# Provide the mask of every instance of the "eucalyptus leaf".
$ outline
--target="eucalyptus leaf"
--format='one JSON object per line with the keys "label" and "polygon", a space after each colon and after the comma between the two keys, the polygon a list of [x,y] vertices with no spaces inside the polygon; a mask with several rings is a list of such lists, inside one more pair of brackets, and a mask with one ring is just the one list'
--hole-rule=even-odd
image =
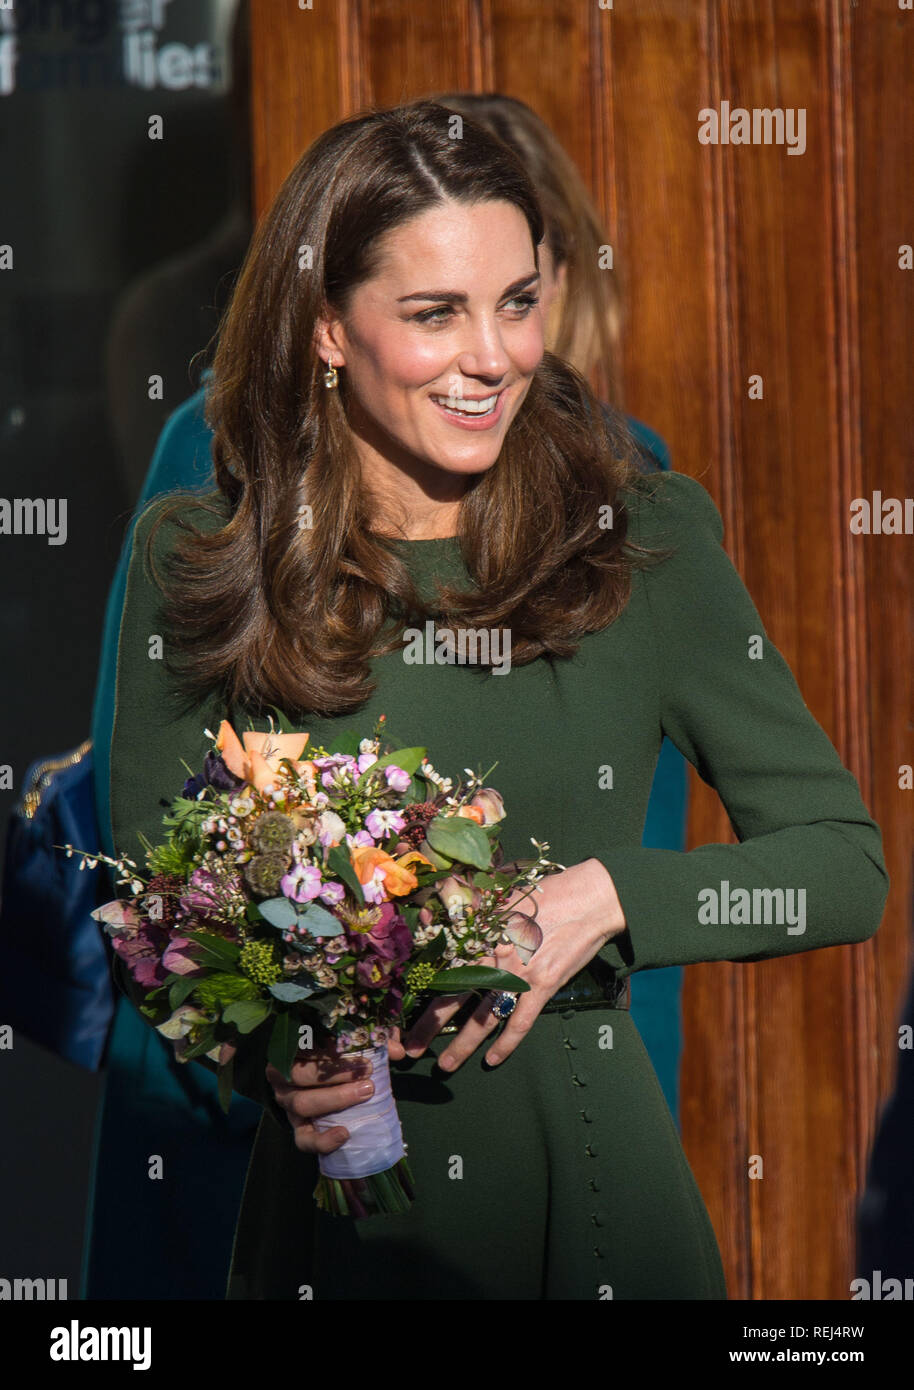
{"label": "eucalyptus leaf", "polygon": [[295,905],[287,898],[283,896],[265,900],[259,904],[260,916],[272,926],[280,930],[289,930],[294,928],[298,919],[298,915]]}
{"label": "eucalyptus leaf", "polygon": [[314,993],[313,987],[302,986],[290,981],[284,981],[270,986],[269,991],[274,998],[286,1003],[298,1002]]}
{"label": "eucalyptus leaf", "polygon": [[490,843],[482,828],[468,817],[456,816],[437,817],[428,824],[426,837],[433,850],[454,860],[485,870],[491,865],[492,852]]}
{"label": "eucalyptus leaf", "polygon": [[296,918],[296,930],[303,928],[312,936],[319,939],[341,935],[343,928],[339,919],[316,901],[311,901],[298,912]]}

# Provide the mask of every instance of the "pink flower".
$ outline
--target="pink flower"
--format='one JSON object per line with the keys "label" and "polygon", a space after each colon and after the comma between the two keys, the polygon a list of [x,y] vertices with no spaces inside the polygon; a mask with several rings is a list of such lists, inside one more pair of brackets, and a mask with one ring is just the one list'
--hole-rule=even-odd
{"label": "pink flower", "polygon": [[193,945],[189,938],[173,937],[166,948],[162,957],[162,965],[166,972],[171,972],[181,975],[192,975],[204,973],[202,967],[189,956],[184,953],[185,949]]}
{"label": "pink flower", "polygon": [[313,900],[321,894],[323,886],[320,869],[316,865],[297,863],[281,879],[281,887],[283,894],[296,902],[305,902]]}

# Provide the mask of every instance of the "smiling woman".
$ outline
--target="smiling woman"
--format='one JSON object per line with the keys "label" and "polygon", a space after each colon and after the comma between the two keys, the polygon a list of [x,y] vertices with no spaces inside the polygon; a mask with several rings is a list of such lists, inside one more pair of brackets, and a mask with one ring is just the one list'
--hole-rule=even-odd
{"label": "smiling woman", "polygon": [[[451,623],[513,629],[512,661],[519,666],[545,653],[569,656],[579,635],[602,628],[622,611],[636,557],[623,551],[627,526],[618,488],[640,476],[638,447],[622,415],[599,408],[582,377],[544,350],[537,253],[545,229],[536,196],[518,160],[482,127],[465,120],[462,140],[449,138],[449,113],[432,102],[351,119],[322,134],[293,169],[257,230],[220,331],[207,407],[217,484],[231,509],[231,524],[185,538],[173,562],[168,611],[177,674],[192,695],[223,679],[233,696],[300,709],[355,709],[371,693],[368,662],[400,639],[384,631],[394,605],[421,611],[407,565],[389,542],[455,536],[477,582],[472,592],[444,592],[439,603]],[[616,506],[613,528],[598,525],[599,504]],[[301,508],[310,508],[311,526],[300,526]]]}
{"label": "smiling woman", "polygon": [[[154,501],[136,522],[120,638],[111,767],[111,821],[116,846],[130,854],[140,833],[155,842],[181,759],[196,766],[205,727],[265,725],[271,703],[323,747],[353,725],[385,727],[403,748],[422,745],[444,775],[495,764],[508,818],[502,848],[510,861],[544,840],[561,869],[539,885],[536,913],[542,942],[525,962],[507,945],[498,960],[529,985],[509,1014],[476,996],[439,999],[390,1042],[393,1087],[418,1191],[407,1212],[355,1222],[313,1207],[317,1160],[346,1142],[345,1124],[319,1124],[364,1102],[374,1082],[319,1048],[301,1055],[287,1081],[270,1066],[255,1029],[235,1056],[235,1089],[264,1106],[234,1240],[230,1298],[484,1299],[725,1298],[725,1285],[714,1231],[624,995],[631,972],[703,960],[758,960],[866,938],[877,929],[887,887],[879,830],[777,650],[723,548],[721,519],[704,488],[681,474],[642,477],[628,431],[567,364],[543,351],[536,250],[544,232],[534,193],[514,157],[469,119],[455,142],[446,109],[424,103],[347,120],[318,139],[292,172],[259,228],[222,327],[209,403],[218,492]],[[719,792],[740,841],[679,853],[640,845],[648,797],[662,739],[667,734]],[[698,910],[709,886],[730,883],[761,897],[793,884],[805,890],[802,935],[769,920],[713,920]],[[436,659],[440,634],[509,633],[506,669]],[[405,660],[404,622],[434,621],[435,659]],[[149,660],[149,634],[168,632],[168,662]],[[745,660],[748,635],[765,642],[764,662]],[[439,1035],[469,1005],[452,1041]],[[153,577],[169,574],[164,609]]]}

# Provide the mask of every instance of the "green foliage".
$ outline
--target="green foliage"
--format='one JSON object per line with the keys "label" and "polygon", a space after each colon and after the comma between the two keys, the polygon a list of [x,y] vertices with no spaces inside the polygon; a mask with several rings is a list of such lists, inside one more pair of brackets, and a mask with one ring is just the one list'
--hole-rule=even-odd
{"label": "green foliage", "polygon": [[342,846],[334,846],[328,853],[326,863],[331,872],[345,884],[351,891],[360,905],[365,903],[365,899],[361,884],[350,861],[348,853]]}
{"label": "green foliage", "polygon": [[360,787],[364,786],[372,775],[387,766],[392,765],[399,767],[412,776],[417,770],[426,754],[426,748],[415,747],[397,749],[377,759],[358,779],[356,785]]}
{"label": "green foliage", "polygon": [[197,981],[193,992],[205,1009],[221,1009],[235,1001],[257,1000],[260,994],[259,987],[252,981],[242,976],[217,971]]}
{"label": "green foliage", "polygon": [[468,991],[501,990],[519,993],[528,991],[530,987],[528,982],[507,971],[498,970],[492,967],[468,965],[438,972],[425,988],[432,991],[451,994],[461,994]]}
{"label": "green foliage", "polygon": [[491,866],[492,852],[489,840],[481,826],[467,817],[455,816],[438,816],[428,824],[426,834],[427,840],[435,851],[453,860],[484,870]]}

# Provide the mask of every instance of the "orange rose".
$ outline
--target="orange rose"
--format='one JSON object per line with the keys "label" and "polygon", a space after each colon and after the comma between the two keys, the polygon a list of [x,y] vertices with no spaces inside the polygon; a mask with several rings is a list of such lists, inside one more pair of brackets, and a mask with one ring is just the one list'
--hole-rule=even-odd
{"label": "orange rose", "polygon": [[278,733],[255,731],[244,731],[241,742],[228,720],[222,720],[216,740],[216,746],[228,768],[233,774],[261,791],[276,779],[281,759],[289,759],[296,771],[306,773],[310,769],[313,778],[314,767],[312,763],[299,761],[309,738],[309,733]]}

